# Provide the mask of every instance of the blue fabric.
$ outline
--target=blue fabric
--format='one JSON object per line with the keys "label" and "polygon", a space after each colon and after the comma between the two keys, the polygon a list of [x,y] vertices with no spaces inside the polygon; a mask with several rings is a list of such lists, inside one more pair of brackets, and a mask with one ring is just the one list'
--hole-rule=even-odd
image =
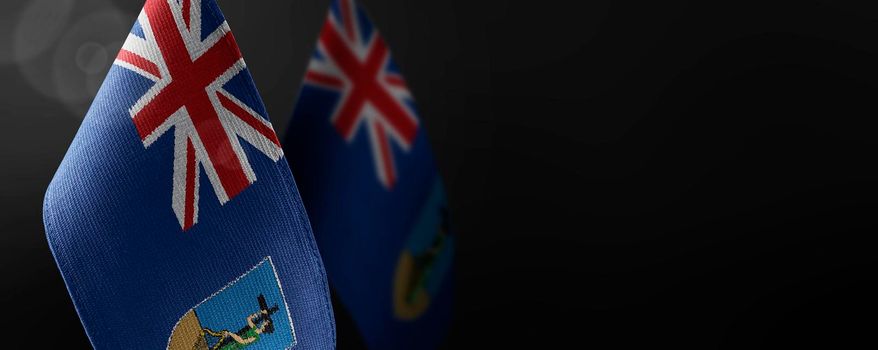
{"label": "blue fabric", "polygon": [[202,21],[201,26],[202,26],[201,39],[204,40],[212,33],[223,23],[224,19],[222,15],[218,16],[206,15],[203,14],[221,14],[218,4],[214,1],[202,1],[201,9],[202,13],[201,20]]}
{"label": "blue fabric", "polygon": [[364,42],[368,42],[372,38],[373,27],[372,23],[367,14],[361,5],[356,6],[357,23],[359,27],[361,36],[360,40]]}
{"label": "blue fabric", "polygon": [[[258,180],[222,206],[201,166],[198,223],[184,231],[171,206],[174,168],[174,129],[167,131],[146,149],[136,129],[128,110],[155,83],[127,69],[114,65],[105,80],[45,195],[44,218],[48,241],[89,338],[96,349],[165,349],[177,322],[197,305],[209,305],[214,311],[201,322],[218,322],[215,315],[226,309],[229,329],[246,324],[246,310],[259,311],[256,296],[262,293],[269,303],[280,305],[276,315],[288,311],[290,322],[275,319],[275,333],[263,335],[264,344],[291,343],[298,349],[334,349],[335,327],[324,269],[295,183],[286,160],[273,161],[241,138],[240,143]],[[225,86],[227,91],[267,119],[264,109],[247,70],[242,71]],[[261,269],[257,282],[271,280],[260,287],[226,288],[234,281],[249,281],[244,274],[268,259],[273,263],[274,276]],[[212,0],[205,0],[204,11],[218,11]],[[203,17],[223,18],[218,12]],[[133,31],[143,36],[140,24]]]}
{"label": "blue fabric", "polygon": [[131,31],[131,34],[141,38],[145,38],[145,36],[143,32],[143,30],[139,22],[140,21],[135,21],[135,23]]}
{"label": "blue fabric", "polygon": [[[446,198],[425,131],[421,124],[409,150],[404,150],[395,142],[390,143],[398,177],[397,182],[389,189],[377,179],[368,129],[360,124],[350,143],[343,138],[331,122],[331,116],[339,107],[342,97],[339,90],[306,82],[302,89],[285,138],[284,148],[301,190],[327,270],[331,285],[354,320],[370,349],[426,349],[438,347],[444,337],[451,317],[452,281],[451,269],[454,252],[453,228],[448,225]],[[429,272],[421,283],[422,291],[430,300],[421,311],[417,305],[398,305],[397,295],[413,276],[398,272],[411,260],[402,257],[419,257],[429,261]],[[369,35],[377,35],[363,12],[358,9],[360,28],[368,28]],[[340,16],[341,7],[338,1],[333,1],[329,16]],[[325,52],[314,54],[314,60],[324,61],[330,57]],[[399,73],[395,63],[389,63],[385,68],[388,72]],[[444,238],[437,246],[437,234],[441,230]],[[414,102],[408,99],[401,102],[414,107]]]}

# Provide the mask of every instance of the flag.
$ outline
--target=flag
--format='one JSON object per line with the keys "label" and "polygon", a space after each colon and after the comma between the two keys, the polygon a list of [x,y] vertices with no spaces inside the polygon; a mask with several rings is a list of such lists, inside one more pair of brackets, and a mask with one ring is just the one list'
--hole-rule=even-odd
{"label": "flag", "polygon": [[44,219],[48,241],[88,336],[96,349],[202,350],[229,349],[333,349],[335,338],[334,322],[324,269],[304,210],[280,144],[230,29],[214,0],[147,0],[47,191],[44,203]]}
{"label": "flag", "polygon": [[448,220],[448,211],[442,182],[435,166],[426,134],[417,114],[414,101],[399,68],[391,56],[387,44],[370,21],[362,6],[351,0],[333,0],[305,75],[305,80],[286,137],[284,145],[300,187],[330,279],[330,284],[353,319],[368,346],[374,349],[419,349],[436,347],[442,340],[451,316],[451,272],[455,238]]}

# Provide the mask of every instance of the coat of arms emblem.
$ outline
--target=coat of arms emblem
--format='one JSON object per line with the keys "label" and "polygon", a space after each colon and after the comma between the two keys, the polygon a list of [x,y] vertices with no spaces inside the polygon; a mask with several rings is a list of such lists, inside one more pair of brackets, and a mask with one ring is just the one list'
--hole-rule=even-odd
{"label": "coat of arms emblem", "polygon": [[276,272],[269,256],[249,271],[185,313],[174,327],[168,343],[167,350],[234,350],[291,349],[295,344],[295,335],[291,319]]}

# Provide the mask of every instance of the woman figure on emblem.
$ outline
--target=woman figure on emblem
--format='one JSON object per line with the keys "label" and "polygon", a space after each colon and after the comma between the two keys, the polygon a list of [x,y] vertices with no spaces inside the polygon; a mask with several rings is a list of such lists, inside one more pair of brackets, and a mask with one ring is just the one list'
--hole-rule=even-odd
{"label": "woman figure on emblem", "polygon": [[269,318],[265,317],[257,323],[257,318],[268,315],[268,310],[262,310],[249,316],[246,319],[248,327],[246,331],[240,335],[226,330],[219,332],[215,332],[205,329],[206,333],[221,337],[220,341],[210,349],[212,350],[236,350],[243,349],[258,341],[262,335],[270,325],[271,321]]}

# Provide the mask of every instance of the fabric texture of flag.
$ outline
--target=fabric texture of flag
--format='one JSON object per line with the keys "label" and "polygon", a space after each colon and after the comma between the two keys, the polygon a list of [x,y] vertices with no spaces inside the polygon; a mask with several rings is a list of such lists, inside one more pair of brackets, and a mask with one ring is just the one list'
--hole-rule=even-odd
{"label": "fabric texture of flag", "polygon": [[331,285],[354,320],[368,346],[374,349],[420,349],[436,347],[443,340],[451,315],[452,280],[451,271],[454,250],[454,235],[448,224],[447,206],[442,182],[435,166],[428,140],[417,114],[413,99],[399,68],[390,55],[387,44],[374,27],[361,5],[351,0],[334,0],[320,34],[285,140],[285,148],[300,187],[328,273]]}
{"label": "fabric texture of flag", "polygon": [[259,95],[228,26],[214,0],[147,0],[54,178],[45,196],[44,217],[48,241],[90,340],[96,349],[170,349],[174,350],[259,349],[334,349],[335,327],[324,268],[293,178]]}

